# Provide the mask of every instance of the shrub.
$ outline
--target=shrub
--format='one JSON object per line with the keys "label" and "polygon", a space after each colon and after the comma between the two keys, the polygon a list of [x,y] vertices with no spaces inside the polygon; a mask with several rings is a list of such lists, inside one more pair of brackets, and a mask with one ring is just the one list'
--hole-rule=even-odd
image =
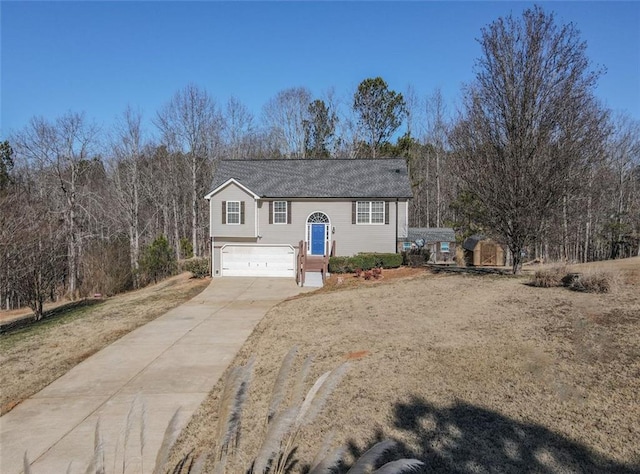
{"label": "shrub", "polygon": [[187,271],[191,272],[194,278],[204,278],[208,276],[210,269],[209,264],[209,260],[205,258],[193,258],[183,261],[181,264],[182,271]]}
{"label": "shrub", "polygon": [[413,249],[403,252],[403,264],[414,267],[417,266],[422,266],[430,260],[431,254],[430,250],[425,247]]}
{"label": "shrub", "polygon": [[533,278],[530,282],[531,286],[548,288],[549,287],[557,287],[564,286],[564,280],[567,275],[567,270],[565,266],[561,265],[539,270],[536,271]]}
{"label": "shrub", "polygon": [[381,266],[378,260],[374,254],[366,254],[362,253],[351,257],[349,261],[353,272],[357,267],[365,271],[369,270],[377,266]]}
{"label": "shrub", "polygon": [[181,238],[180,241],[180,247],[181,257],[184,259],[191,259],[193,256],[193,247],[192,243],[189,239],[185,238]]}
{"label": "shrub", "polygon": [[329,273],[345,273],[353,271],[348,267],[348,263],[349,257],[330,257],[329,262]]}
{"label": "shrub", "polygon": [[376,262],[371,268],[377,267],[386,269],[393,268],[397,268],[401,266],[403,259],[401,254],[395,253],[382,253],[378,254],[374,253],[375,254],[364,254],[373,256]]}
{"label": "shrub", "polygon": [[140,262],[140,271],[145,276],[148,281],[156,282],[174,274],[177,268],[177,264],[175,254],[165,237],[161,235],[154,240],[152,244],[144,248]]}
{"label": "shrub", "polygon": [[569,286],[569,288],[575,291],[578,291],[594,293],[606,293],[610,292],[614,289],[616,278],[612,273],[604,271],[593,271],[579,276],[573,280]]}
{"label": "shrub", "polygon": [[356,269],[365,270],[369,270],[373,268],[396,268],[401,266],[403,262],[403,257],[401,254],[389,253],[361,253],[354,256],[348,257],[331,257],[329,261],[329,271],[332,273],[354,273]]}
{"label": "shrub", "polygon": [[80,281],[80,295],[84,297],[97,293],[109,296],[129,290],[133,287],[133,275],[131,269],[129,241],[125,238],[115,238],[107,241],[93,240],[86,245],[80,266],[82,277]]}

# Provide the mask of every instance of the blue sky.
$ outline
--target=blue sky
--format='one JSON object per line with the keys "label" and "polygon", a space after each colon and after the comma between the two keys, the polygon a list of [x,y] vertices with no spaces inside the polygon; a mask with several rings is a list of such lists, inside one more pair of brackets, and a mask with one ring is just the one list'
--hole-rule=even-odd
{"label": "blue sky", "polygon": [[[107,129],[129,104],[142,110],[148,123],[158,110],[178,90],[191,82],[205,88],[222,106],[231,95],[245,103],[258,119],[263,104],[282,89],[306,85],[317,97],[330,88],[347,101],[361,80],[381,75],[394,90],[403,92],[410,83],[421,96],[440,86],[450,111],[454,111],[460,97],[461,85],[472,80],[474,63],[481,51],[476,41],[482,28],[500,16],[520,13],[530,2],[145,2],[1,2],[1,138],[22,128],[33,115],[53,119],[70,110],[84,113]],[[607,67],[607,74],[600,80],[596,95],[610,108],[625,111],[640,121],[640,2],[539,2],[545,10],[555,12],[558,23],[574,21],[588,45],[588,55],[594,64]]]}

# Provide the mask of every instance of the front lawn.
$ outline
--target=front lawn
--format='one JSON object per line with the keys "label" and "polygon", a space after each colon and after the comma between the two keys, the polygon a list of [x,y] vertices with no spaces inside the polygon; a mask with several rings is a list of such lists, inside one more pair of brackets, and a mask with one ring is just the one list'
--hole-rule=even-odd
{"label": "front lawn", "polygon": [[94,353],[136,328],[152,320],[201,292],[209,283],[210,279],[190,279],[190,273],[183,273],[152,286],[110,298],[100,304],[76,308],[50,319],[46,319],[24,328],[0,336],[0,398],[1,414],[6,413],[23,400],[34,394]]}
{"label": "front lawn", "polygon": [[[245,463],[253,457],[263,436],[265,412],[282,358],[294,344],[299,348],[298,367],[306,354],[315,355],[312,379],[350,359],[351,370],[335,391],[321,416],[299,438],[295,473],[312,460],[327,431],[336,430],[335,444],[349,445],[347,461],[384,436],[400,441],[400,449],[391,456],[417,457],[425,462],[425,472],[625,472],[640,464],[640,291],[636,278],[624,280],[614,294],[575,293],[564,288],[536,288],[526,285],[526,279],[507,276],[433,275],[426,273],[401,279],[383,279],[353,287],[352,280],[282,304],[270,312],[258,326],[231,366],[241,365],[255,354],[254,378],[250,390],[239,448]],[[174,459],[189,451],[208,452],[214,449],[217,408],[222,386],[220,381],[196,413],[174,449]],[[241,472],[237,467],[226,472]]]}

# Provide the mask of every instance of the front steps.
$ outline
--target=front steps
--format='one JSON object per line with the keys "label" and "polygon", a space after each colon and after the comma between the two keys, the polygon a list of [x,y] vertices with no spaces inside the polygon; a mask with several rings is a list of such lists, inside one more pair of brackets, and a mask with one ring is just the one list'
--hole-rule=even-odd
{"label": "front steps", "polygon": [[304,287],[310,287],[319,288],[323,287],[323,281],[321,272],[310,271],[306,273],[305,278]]}

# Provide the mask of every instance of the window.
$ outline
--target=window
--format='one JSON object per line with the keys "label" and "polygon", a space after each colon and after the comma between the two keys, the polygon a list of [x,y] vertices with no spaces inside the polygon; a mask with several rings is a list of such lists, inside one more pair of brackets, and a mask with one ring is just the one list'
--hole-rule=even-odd
{"label": "window", "polygon": [[374,201],[370,202],[366,201],[358,201],[356,207],[356,224],[385,224],[385,201]]}
{"label": "window", "polygon": [[371,218],[370,220],[372,224],[384,224],[385,218],[384,212],[385,210],[384,206],[384,202],[379,201],[377,202],[371,202]]}
{"label": "window", "polygon": [[287,201],[274,201],[273,206],[273,224],[287,224]]}
{"label": "window", "polygon": [[370,202],[357,202],[357,224],[366,224],[370,222]]}
{"label": "window", "polygon": [[269,201],[269,224],[291,224],[291,211],[292,205],[291,201]]}
{"label": "window", "polygon": [[441,252],[449,252],[449,242],[441,242],[440,244],[440,248]]}
{"label": "window", "polygon": [[315,212],[309,216],[307,220],[308,225],[309,224],[314,223],[324,223],[329,224],[330,222],[328,216],[322,212]]}
{"label": "window", "polygon": [[240,201],[226,201],[226,224],[240,224]]}

